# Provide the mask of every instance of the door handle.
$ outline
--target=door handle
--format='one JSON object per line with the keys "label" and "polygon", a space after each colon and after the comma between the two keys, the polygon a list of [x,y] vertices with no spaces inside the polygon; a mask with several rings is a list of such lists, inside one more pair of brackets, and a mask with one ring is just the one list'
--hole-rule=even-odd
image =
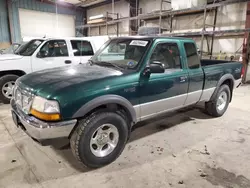
{"label": "door handle", "polygon": [[73,62],[70,60],[65,60],[65,64],[71,64]]}
{"label": "door handle", "polygon": [[182,76],[181,75],[180,80],[181,83],[186,82],[187,78],[187,76]]}

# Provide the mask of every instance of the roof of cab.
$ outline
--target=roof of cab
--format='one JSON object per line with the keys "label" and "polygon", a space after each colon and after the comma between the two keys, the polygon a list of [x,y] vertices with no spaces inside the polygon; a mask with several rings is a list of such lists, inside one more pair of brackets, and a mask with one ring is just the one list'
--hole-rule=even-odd
{"label": "roof of cab", "polygon": [[117,39],[136,39],[153,40],[151,41],[158,39],[170,39],[175,40],[188,41],[192,41],[194,40],[190,38],[178,37],[160,36],[141,36],[137,35],[139,36],[128,36],[116,37],[100,36],[82,37],[58,37],[38,38],[36,39],[47,40],[85,40],[90,41],[94,39],[102,38]]}
{"label": "roof of cab", "polygon": [[52,37],[42,38],[38,38],[36,39],[49,40],[85,40],[90,41],[94,39],[94,38],[98,39],[99,38],[108,38],[108,36],[95,36],[91,37]]}
{"label": "roof of cab", "polygon": [[185,41],[183,40],[188,41],[186,40],[191,41],[189,40],[193,41],[193,39],[189,38],[180,37],[176,37],[162,36],[125,36],[121,37],[116,37],[112,39],[120,39],[118,38],[127,39],[139,39],[150,40],[163,39],[167,39],[180,40]]}

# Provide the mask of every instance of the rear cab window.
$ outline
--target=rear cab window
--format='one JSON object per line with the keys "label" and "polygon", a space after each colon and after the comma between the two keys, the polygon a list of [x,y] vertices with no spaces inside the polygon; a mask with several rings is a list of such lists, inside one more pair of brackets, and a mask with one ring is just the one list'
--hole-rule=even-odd
{"label": "rear cab window", "polygon": [[185,50],[186,54],[187,61],[187,65],[189,69],[199,69],[200,67],[200,59],[197,52],[197,49],[194,43],[190,42],[185,42],[184,45]]}
{"label": "rear cab window", "polygon": [[90,56],[94,55],[93,47],[92,46],[90,42],[89,41],[77,40],[72,40],[70,41],[72,46],[74,56]]}

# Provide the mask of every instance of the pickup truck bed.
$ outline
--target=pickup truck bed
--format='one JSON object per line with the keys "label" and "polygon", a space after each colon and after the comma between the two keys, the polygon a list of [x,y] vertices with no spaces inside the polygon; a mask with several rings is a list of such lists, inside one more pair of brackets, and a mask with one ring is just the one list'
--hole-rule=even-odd
{"label": "pickup truck bed", "polygon": [[201,65],[202,67],[206,66],[210,66],[214,65],[223,64],[233,63],[237,63],[239,62],[232,61],[220,60],[216,60],[202,59],[201,61]]}
{"label": "pickup truck bed", "polygon": [[217,60],[201,60],[201,65],[204,72],[205,79],[204,80],[204,89],[215,87],[216,87],[221,84],[222,84],[223,78],[224,77],[230,77],[234,82],[229,83],[232,84],[232,87],[238,87],[241,83],[241,70],[242,66],[240,62],[231,61]]}

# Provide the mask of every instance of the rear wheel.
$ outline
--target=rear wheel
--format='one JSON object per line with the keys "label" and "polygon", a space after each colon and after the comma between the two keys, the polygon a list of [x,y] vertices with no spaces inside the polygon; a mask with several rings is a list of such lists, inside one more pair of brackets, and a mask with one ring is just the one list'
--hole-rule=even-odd
{"label": "rear wheel", "polygon": [[207,102],[205,105],[205,109],[208,114],[213,116],[215,117],[219,117],[223,115],[226,111],[228,107],[230,100],[231,94],[230,89],[228,85],[222,85],[219,89],[217,93],[216,94],[215,98],[211,101]]}
{"label": "rear wheel", "polygon": [[113,112],[101,112],[99,113],[95,113],[90,116],[89,117],[78,122],[78,126],[71,137],[70,142],[72,151],[76,158],[86,166],[92,168],[97,168],[108,164],[114,161],[120,155],[124,148],[127,141],[129,130],[126,121],[122,116],[117,113]]}
{"label": "rear wheel", "polygon": [[0,102],[3,102],[4,104],[8,104],[10,103],[10,99],[12,98],[13,89],[15,84],[15,82],[19,77],[16,75],[6,75],[0,78]]}

